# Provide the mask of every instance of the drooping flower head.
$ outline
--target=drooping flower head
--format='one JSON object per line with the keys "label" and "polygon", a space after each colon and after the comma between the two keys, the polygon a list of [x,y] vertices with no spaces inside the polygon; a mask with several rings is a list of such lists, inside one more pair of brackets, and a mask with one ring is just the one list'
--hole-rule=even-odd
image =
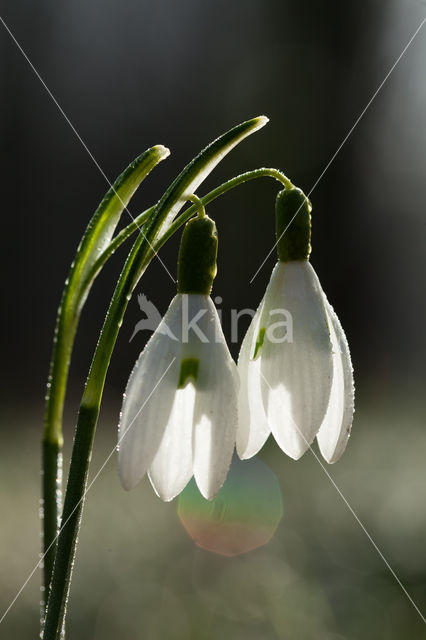
{"label": "drooping flower head", "polygon": [[300,458],[316,437],[323,457],[330,463],[335,462],[344,451],[350,432],[354,407],[354,389],[351,362],[347,340],[336,314],[327,300],[316,274],[309,261],[311,230],[311,204],[301,190],[293,187],[279,192],[276,202],[276,224],[278,260],[265,293],[242,344],[238,364],[241,382],[239,427],[237,437],[237,450],[241,458],[249,458],[258,452],[271,432],[284,452],[294,459]]}
{"label": "drooping flower head", "polygon": [[124,397],[119,432],[119,474],[124,488],[132,489],[147,472],[156,493],[167,502],[180,493],[193,475],[203,496],[209,500],[216,495],[224,481],[230,465],[235,444],[237,421],[238,373],[225,341],[216,309],[210,297],[212,285],[216,272],[217,236],[215,224],[208,216],[200,215],[188,222],[183,233],[178,262],[178,290],[162,321],[142,352],[131,374]]}

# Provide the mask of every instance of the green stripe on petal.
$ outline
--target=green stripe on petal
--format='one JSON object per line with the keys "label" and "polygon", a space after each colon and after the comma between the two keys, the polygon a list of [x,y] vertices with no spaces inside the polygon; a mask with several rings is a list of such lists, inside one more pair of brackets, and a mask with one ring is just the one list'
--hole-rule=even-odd
{"label": "green stripe on petal", "polygon": [[178,388],[184,388],[189,380],[191,380],[195,383],[197,380],[200,362],[198,358],[186,358],[181,361],[180,373],[179,375]]}
{"label": "green stripe on petal", "polygon": [[263,327],[259,329],[259,330],[255,345],[253,357],[252,359],[255,360],[259,354],[259,352],[263,345],[265,336],[266,329],[267,328]]}

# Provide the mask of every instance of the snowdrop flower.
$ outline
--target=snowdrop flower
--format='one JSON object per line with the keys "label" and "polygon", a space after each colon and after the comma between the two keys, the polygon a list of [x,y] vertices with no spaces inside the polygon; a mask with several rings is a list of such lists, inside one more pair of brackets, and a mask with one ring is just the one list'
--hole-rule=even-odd
{"label": "snowdrop flower", "polygon": [[142,352],[131,374],[124,396],[119,434],[119,474],[123,487],[128,490],[137,485],[146,472],[159,498],[170,501],[181,492],[193,475],[203,496],[211,500],[222,486],[230,466],[236,438],[238,395],[238,374],[224,338],[216,309],[209,295],[216,272],[217,238],[215,223],[204,214],[189,221],[183,233],[178,266],[178,292],[172,301],[162,321]]}
{"label": "snowdrop flower", "polygon": [[271,432],[282,450],[294,459],[300,458],[316,437],[323,457],[331,464],[342,455],[349,437],[354,409],[354,388],[350,355],[347,340],[337,316],[327,300],[316,274],[308,260],[310,251],[310,203],[299,188],[284,189],[278,194],[276,206],[278,260],[265,293],[242,344],[238,362],[241,383],[239,427],[237,437],[237,450],[242,460],[255,455],[263,445]]}

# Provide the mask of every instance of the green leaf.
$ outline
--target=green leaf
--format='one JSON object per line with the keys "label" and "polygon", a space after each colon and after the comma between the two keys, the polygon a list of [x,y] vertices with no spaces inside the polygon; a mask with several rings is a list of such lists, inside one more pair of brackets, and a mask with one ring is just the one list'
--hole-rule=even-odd
{"label": "green leaf", "polygon": [[156,211],[147,226],[145,237],[137,239],[123,271],[122,277],[127,277],[125,271],[129,271],[132,284],[131,291],[134,289],[149,261],[155,253],[154,244],[158,242],[173,222],[174,218],[189,198],[217,165],[234,147],[247,137],[267,124],[268,118],[264,116],[259,116],[236,126],[212,142],[193,159],[184,169],[166,191],[156,206]]}
{"label": "green leaf", "polygon": [[116,181],[107,193],[92,218],[80,243],[67,280],[58,312],[46,399],[44,441],[62,444],[62,418],[69,364],[75,335],[81,311],[97,272],[93,268],[101,254],[107,250],[121,215],[137,188],[143,180],[158,163],[169,155],[169,149],[159,145],[147,150],[132,162]]}
{"label": "green leaf", "polygon": [[81,298],[77,307],[81,306],[88,293],[86,286],[92,284],[87,282],[87,276],[100,255],[108,248],[121,215],[139,185],[155,166],[169,155],[170,151],[162,145],[157,145],[147,150],[132,162],[118,178],[103,199],[88,225],[77,251],[76,257],[71,268],[69,280],[70,289],[76,289],[77,296]]}
{"label": "green leaf", "polygon": [[165,193],[158,204],[156,220],[163,217],[166,211],[166,225],[171,222],[188,199],[190,195],[194,193],[200,185],[223,158],[237,145],[247,137],[264,126],[270,120],[265,116],[260,116],[238,125],[215,140],[203,150],[189,163],[172,184]]}

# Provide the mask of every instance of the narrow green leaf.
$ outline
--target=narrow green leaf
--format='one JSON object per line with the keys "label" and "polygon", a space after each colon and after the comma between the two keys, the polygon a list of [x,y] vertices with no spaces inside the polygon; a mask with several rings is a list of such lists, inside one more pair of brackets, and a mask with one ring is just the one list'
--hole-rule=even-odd
{"label": "narrow green leaf", "polygon": [[72,266],[69,281],[72,289],[76,288],[84,301],[88,292],[82,290],[82,285],[87,282],[87,276],[100,255],[105,251],[110,243],[120,217],[139,185],[155,166],[169,155],[170,151],[162,145],[158,145],[149,149],[135,159],[119,177],[104,197],[89,224],[78,248],[75,260]]}
{"label": "narrow green leaf", "polygon": [[62,416],[69,365],[75,333],[77,328],[80,313],[97,272],[93,272],[93,268],[100,255],[107,250],[121,215],[140,183],[158,163],[169,155],[169,149],[160,145],[150,148],[133,161],[115,182],[104,198],[90,221],[81,241],[67,279],[58,313],[46,400],[44,440],[62,444]]}
{"label": "narrow green leaf", "polygon": [[83,290],[90,287],[97,275],[108,260],[123,243],[127,239],[136,231],[143,233],[145,225],[155,211],[155,206],[152,206],[140,214],[128,225],[115,235],[108,245],[100,254],[89,270],[82,285]]}
{"label": "narrow green leaf", "polygon": [[188,199],[188,196],[195,192],[200,185],[223,158],[237,145],[247,137],[267,124],[268,120],[267,116],[259,116],[236,126],[212,142],[189,163],[172,184],[165,193],[158,204],[157,213],[157,219],[163,216],[167,211],[166,223],[170,223]]}
{"label": "narrow green leaf", "polygon": [[238,144],[247,137],[264,126],[270,120],[265,116],[259,116],[236,126],[212,142],[193,159],[184,169],[166,191],[156,206],[156,211],[151,220],[147,225],[147,230],[144,238],[137,238],[125,268],[129,268],[133,291],[148,262],[155,252],[154,244],[158,242],[171,224],[174,218],[187,201],[189,197],[207,177],[222,159]]}

